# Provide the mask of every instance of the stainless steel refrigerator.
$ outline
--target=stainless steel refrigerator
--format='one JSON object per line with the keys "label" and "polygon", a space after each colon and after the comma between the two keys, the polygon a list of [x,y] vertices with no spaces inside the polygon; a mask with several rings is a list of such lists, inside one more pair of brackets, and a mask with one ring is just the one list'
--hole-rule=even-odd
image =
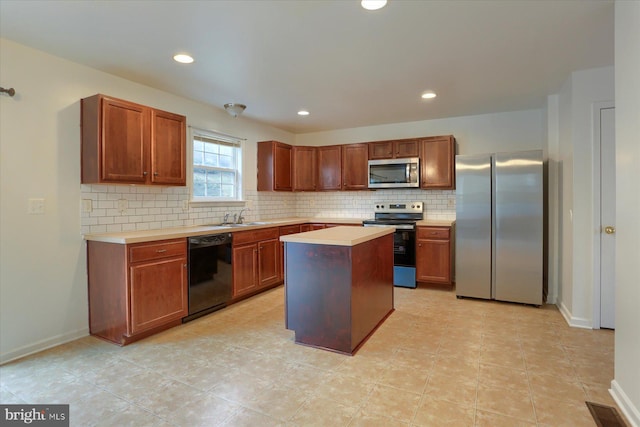
{"label": "stainless steel refrigerator", "polygon": [[456,155],[456,296],[461,297],[472,297],[539,305],[543,304],[543,249],[544,235],[543,170],[542,150],[476,155]]}

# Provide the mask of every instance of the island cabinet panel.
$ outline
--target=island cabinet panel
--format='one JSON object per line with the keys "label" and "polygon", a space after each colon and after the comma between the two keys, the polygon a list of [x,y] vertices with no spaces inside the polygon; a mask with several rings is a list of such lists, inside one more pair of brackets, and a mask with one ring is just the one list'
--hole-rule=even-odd
{"label": "island cabinet panel", "polygon": [[287,328],[295,331],[295,342],[347,354],[353,354],[393,310],[393,238],[391,234],[353,246],[345,246],[286,242],[286,260],[285,307]]}
{"label": "island cabinet panel", "polygon": [[293,191],[316,191],[317,169],[317,147],[294,146],[292,151],[293,159]]}
{"label": "island cabinet panel", "polygon": [[257,191],[292,191],[292,146],[276,141],[262,141],[258,142],[257,179]]}
{"label": "island cabinet panel", "polygon": [[325,146],[317,147],[317,170],[318,174],[317,181],[317,185],[316,189],[319,191],[336,191],[342,189],[342,146],[338,145],[334,145],[332,146]]}
{"label": "island cabinet panel", "polygon": [[368,144],[364,143],[350,144],[342,146],[342,176],[343,180],[342,187],[343,190],[364,190],[368,189]]}
{"label": "island cabinet panel", "polygon": [[81,100],[81,183],[96,183],[179,185],[186,186],[186,117],[99,94]]}
{"label": "island cabinet panel", "polygon": [[421,282],[450,285],[452,284],[453,257],[451,239],[451,227],[418,227],[416,239],[416,281]]}
{"label": "island cabinet panel", "polygon": [[419,139],[420,147],[421,175],[421,188],[426,189],[455,189],[455,139],[451,136],[439,136],[435,137],[428,137]]}
{"label": "island cabinet panel", "polygon": [[261,230],[234,232],[232,253],[233,259],[233,298],[242,297],[274,285],[281,283],[280,248],[278,226]]}
{"label": "island cabinet panel", "polygon": [[173,239],[161,241],[126,245],[91,241],[87,242],[89,301],[89,325],[91,334],[121,345],[127,344],[141,338],[181,323],[181,319],[188,314],[188,293],[187,246],[186,239]]}

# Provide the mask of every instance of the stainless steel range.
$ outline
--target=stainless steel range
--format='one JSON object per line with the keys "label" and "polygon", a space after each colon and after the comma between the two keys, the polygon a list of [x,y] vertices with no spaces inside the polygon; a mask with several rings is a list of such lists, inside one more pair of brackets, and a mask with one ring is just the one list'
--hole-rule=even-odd
{"label": "stainless steel range", "polygon": [[416,288],[415,268],[416,262],[415,258],[416,250],[415,246],[416,226],[416,222],[423,219],[423,202],[407,202],[397,203],[379,202],[374,205],[374,219],[367,220],[363,221],[363,226],[391,226],[395,227],[394,240],[394,286]]}

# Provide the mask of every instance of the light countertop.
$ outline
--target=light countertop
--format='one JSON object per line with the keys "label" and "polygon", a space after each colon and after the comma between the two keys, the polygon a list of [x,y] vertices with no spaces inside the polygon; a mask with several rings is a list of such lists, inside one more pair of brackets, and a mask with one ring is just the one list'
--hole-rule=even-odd
{"label": "light countertop", "polygon": [[110,233],[86,234],[82,237],[88,241],[96,241],[108,243],[125,244],[137,243],[197,236],[212,234],[235,232],[308,223],[356,224],[361,224],[362,219],[356,218],[306,218],[292,217],[251,222],[238,226],[204,225],[169,228],[162,229],[142,230]]}
{"label": "light countertop", "polygon": [[281,241],[289,243],[302,243],[324,245],[347,246],[354,246],[386,235],[391,234],[395,231],[395,227],[363,227],[341,226],[340,226],[283,236],[279,237]]}
{"label": "light countertop", "polygon": [[[365,218],[311,218],[291,217],[248,222],[242,225],[224,226],[214,224],[210,225],[185,226],[172,228],[93,234],[86,234],[82,237],[88,241],[95,241],[120,244],[128,244],[189,237],[213,234],[234,232],[308,223],[354,224],[361,224]],[[451,226],[456,222],[452,220],[423,220],[416,223],[420,226]],[[362,227],[366,228],[379,228],[377,227]]]}
{"label": "light countertop", "polygon": [[416,226],[452,226],[455,224],[455,220],[439,220],[430,219],[426,220],[417,221]]}

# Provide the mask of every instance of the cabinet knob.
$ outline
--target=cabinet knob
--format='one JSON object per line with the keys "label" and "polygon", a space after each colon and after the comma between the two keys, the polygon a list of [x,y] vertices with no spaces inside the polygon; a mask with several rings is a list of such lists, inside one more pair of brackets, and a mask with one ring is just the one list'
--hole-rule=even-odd
{"label": "cabinet knob", "polygon": [[155,173],[152,175],[157,176],[159,175],[158,172],[153,172]]}
{"label": "cabinet knob", "polygon": [[155,252],[159,253],[163,253],[167,251],[166,249],[159,249]]}
{"label": "cabinet knob", "polygon": [[148,174],[147,170],[146,172],[145,170],[143,173],[143,176],[147,176]]}
{"label": "cabinet knob", "polygon": [[186,267],[188,266],[186,262],[184,265],[183,263],[183,267],[186,268],[188,268]]}

